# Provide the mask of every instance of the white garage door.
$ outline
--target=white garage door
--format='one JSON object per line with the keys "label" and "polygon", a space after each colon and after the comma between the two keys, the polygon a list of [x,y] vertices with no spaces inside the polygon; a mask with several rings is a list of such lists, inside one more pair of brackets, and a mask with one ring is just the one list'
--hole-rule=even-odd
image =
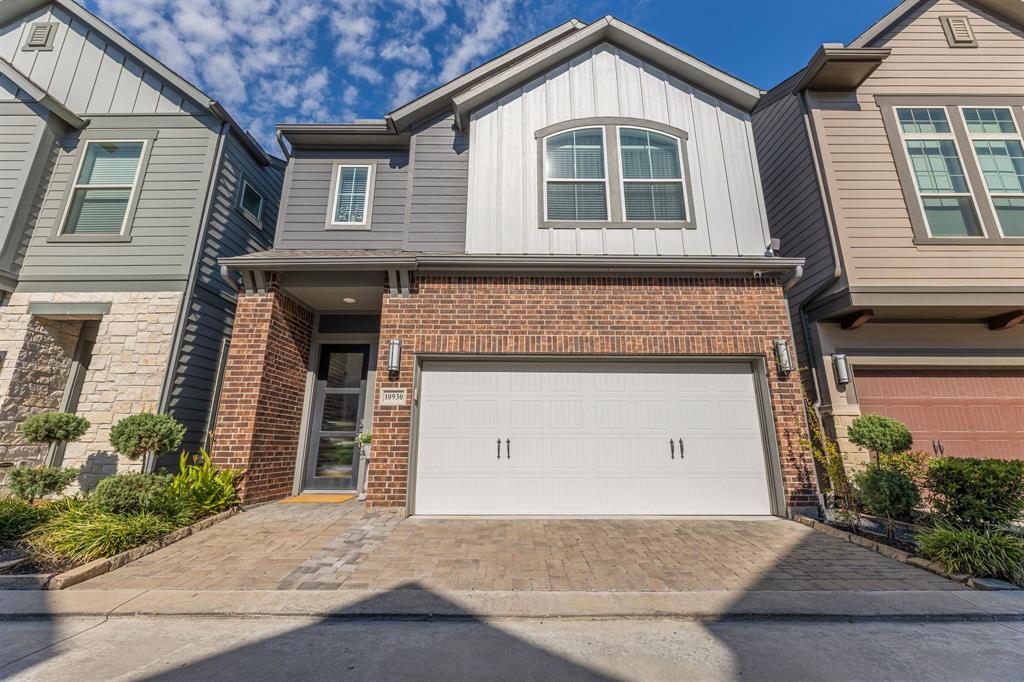
{"label": "white garage door", "polygon": [[771,507],[752,367],[742,363],[543,362],[527,361],[483,362],[431,361],[424,363],[421,380],[414,506],[415,514],[488,515],[770,514]]}

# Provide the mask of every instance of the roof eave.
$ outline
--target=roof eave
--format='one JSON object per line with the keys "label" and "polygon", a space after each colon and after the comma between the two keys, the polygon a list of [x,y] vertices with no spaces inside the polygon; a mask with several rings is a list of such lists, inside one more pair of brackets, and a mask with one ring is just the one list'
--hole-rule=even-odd
{"label": "roof eave", "polygon": [[792,90],[794,94],[809,89],[827,91],[845,91],[857,89],[881,64],[891,53],[890,48],[855,48],[832,44],[825,44],[820,47],[811,58]]}
{"label": "roof eave", "polygon": [[7,61],[0,58],[0,72],[9,79],[20,89],[24,91],[33,99],[74,129],[81,129],[87,126],[89,121],[78,116],[53,97],[44,89]]}

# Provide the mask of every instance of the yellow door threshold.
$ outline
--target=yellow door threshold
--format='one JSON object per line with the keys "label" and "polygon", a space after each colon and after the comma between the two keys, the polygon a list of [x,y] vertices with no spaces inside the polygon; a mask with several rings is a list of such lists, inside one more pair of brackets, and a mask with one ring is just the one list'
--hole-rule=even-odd
{"label": "yellow door threshold", "polygon": [[286,498],[280,502],[286,504],[319,503],[337,504],[346,502],[355,498],[355,494],[334,494],[312,493],[306,493]]}

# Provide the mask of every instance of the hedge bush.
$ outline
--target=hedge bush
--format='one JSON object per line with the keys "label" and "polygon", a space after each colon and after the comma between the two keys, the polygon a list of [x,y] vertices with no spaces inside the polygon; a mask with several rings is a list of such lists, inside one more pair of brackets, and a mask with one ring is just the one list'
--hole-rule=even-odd
{"label": "hedge bush", "polygon": [[162,454],[176,450],[180,445],[186,432],[186,427],[168,414],[139,413],[120,420],[111,430],[110,441],[116,452],[134,461],[147,454]]}
{"label": "hedge bush", "polygon": [[949,571],[981,577],[992,577],[1024,584],[1024,539],[993,529],[981,530],[973,528],[938,527],[918,534],[919,549],[923,555],[940,563]]}
{"label": "hedge bush", "polygon": [[929,491],[929,502],[936,513],[953,525],[982,529],[990,525],[1005,525],[1021,519],[1024,512],[1024,460],[993,460],[944,457],[933,459],[929,464],[925,479],[925,486]]}
{"label": "hedge bush", "polygon": [[5,481],[6,485],[14,496],[30,502],[47,495],[61,493],[79,475],[79,469],[75,468],[47,467],[17,467],[8,471]]}
{"label": "hedge bush", "polygon": [[847,434],[850,441],[873,452],[879,456],[902,452],[910,449],[913,443],[912,435],[905,425],[897,420],[880,415],[868,414],[857,417],[853,420],[848,428]]}
{"label": "hedge bush", "polygon": [[150,513],[166,517],[181,525],[187,524],[193,516],[188,500],[176,495],[171,487],[172,477],[166,474],[125,473],[103,478],[88,498],[99,510],[113,514],[127,515]]}
{"label": "hedge bush", "polygon": [[90,422],[84,418],[73,414],[61,412],[45,412],[32,415],[23,421],[20,426],[20,431],[25,440],[31,443],[59,443],[76,441],[90,428]]}
{"label": "hedge bush", "polygon": [[855,475],[854,482],[860,502],[868,513],[888,519],[887,532],[892,535],[892,521],[909,519],[912,511],[920,502],[920,495],[917,485],[904,473],[873,466]]}
{"label": "hedge bush", "polygon": [[922,483],[932,457],[929,453],[921,451],[908,451],[879,456],[879,465],[884,469],[901,473],[907,476],[916,483]]}

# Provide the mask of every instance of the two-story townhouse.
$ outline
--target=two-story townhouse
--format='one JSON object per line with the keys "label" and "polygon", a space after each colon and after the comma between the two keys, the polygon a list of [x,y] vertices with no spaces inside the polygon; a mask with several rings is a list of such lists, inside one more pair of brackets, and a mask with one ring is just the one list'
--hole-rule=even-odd
{"label": "two-story townhouse", "polygon": [[1024,319],[1024,6],[1017,0],[906,0],[848,45],[826,44],[815,53],[805,68],[766,94],[754,111],[753,122],[770,225],[784,255],[806,257],[805,277],[789,292],[799,355],[808,386],[850,462],[863,461],[864,454],[846,440],[847,427],[857,415],[875,413],[903,420],[911,429],[917,449],[944,455],[1024,458]]}
{"label": "two-story townhouse", "polygon": [[[202,446],[212,425],[214,385],[224,360],[235,304],[235,293],[220,275],[217,258],[264,249],[272,243],[285,163],[266,154],[217,103],[71,0],[6,0],[0,4],[0,428],[0,463],[56,463],[83,468],[82,485],[132,463],[120,462],[109,446],[109,430],[120,418],[143,411],[168,411],[188,426],[187,448]],[[18,433],[19,422],[32,413],[57,409],[79,413],[93,424],[86,436],[62,450],[25,444]]]}
{"label": "two-story townhouse", "polygon": [[[770,514],[818,507],[812,463],[800,442],[806,428],[784,293],[799,277],[802,260],[772,254],[749,117],[761,91],[610,16],[588,25],[573,19],[378,119],[340,125],[280,125],[279,135],[291,149],[274,249],[220,261],[237,276],[241,292],[217,419],[217,460],[249,470],[242,493],[246,501],[268,500],[303,491],[358,491],[374,507],[398,506],[413,514]],[[373,432],[369,455],[355,443],[360,432]]]}

